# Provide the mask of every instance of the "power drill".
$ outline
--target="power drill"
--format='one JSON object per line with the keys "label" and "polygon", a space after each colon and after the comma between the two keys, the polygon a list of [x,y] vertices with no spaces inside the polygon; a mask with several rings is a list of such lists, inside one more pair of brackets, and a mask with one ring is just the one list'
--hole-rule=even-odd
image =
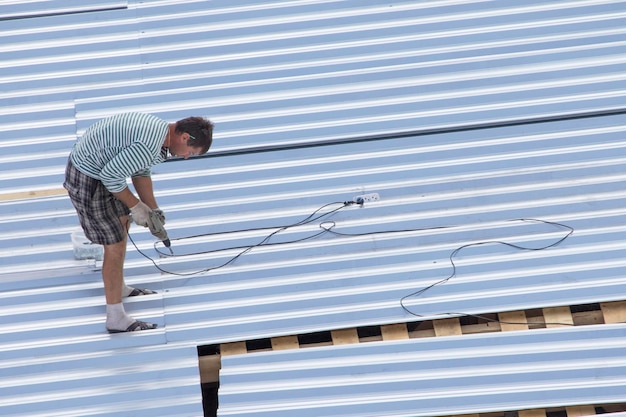
{"label": "power drill", "polygon": [[165,246],[169,249],[171,254],[173,255],[173,251],[171,248],[171,243],[169,239],[160,216],[155,210],[151,210],[149,219],[148,226],[152,234],[160,240],[162,241]]}

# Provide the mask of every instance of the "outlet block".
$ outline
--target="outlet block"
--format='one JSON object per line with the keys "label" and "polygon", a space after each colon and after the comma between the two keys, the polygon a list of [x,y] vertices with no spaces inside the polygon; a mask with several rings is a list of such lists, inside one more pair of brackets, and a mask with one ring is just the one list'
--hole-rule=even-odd
{"label": "outlet block", "polygon": [[366,194],[358,195],[353,198],[353,201],[358,204],[370,203],[373,202],[380,201],[380,197],[378,193],[369,193],[371,194]]}

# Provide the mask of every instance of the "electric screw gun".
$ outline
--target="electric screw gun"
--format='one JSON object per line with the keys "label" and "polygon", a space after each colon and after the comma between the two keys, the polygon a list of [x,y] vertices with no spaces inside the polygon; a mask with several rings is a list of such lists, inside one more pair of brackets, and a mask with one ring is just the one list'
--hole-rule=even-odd
{"label": "electric screw gun", "polygon": [[163,243],[170,251],[173,254],[171,247],[171,243],[169,239],[166,231],[164,227],[163,222],[162,214],[159,214],[156,210],[151,210],[148,225],[150,230],[153,235],[163,242]]}

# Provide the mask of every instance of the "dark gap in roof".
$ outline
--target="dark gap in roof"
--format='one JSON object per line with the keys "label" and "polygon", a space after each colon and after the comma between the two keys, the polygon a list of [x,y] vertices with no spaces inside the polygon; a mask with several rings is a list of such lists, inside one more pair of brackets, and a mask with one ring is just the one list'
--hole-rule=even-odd
{"label": "dark gap in roof", "polygon": [[212,344],[214,345],[211,345],[197,346],[198,352],[198,356],[204,356],[218,354],[220,351],[219,345]]}
{"label": "dark gap in roof", "polygon": [[360,340],[364,339],[375,338],[382,339],[382,335],[381,331],[380,326],[363,326],[365,327],[361,327],[357,328],[357,330],[358,336]]}
{"label": "dark gap in roof", "polygon": [[318,332],[306,334],[302,334],[297,336],[300,345],[308,345],[328,343],[332,343],[332,337],[330,331],[321,331],[323,332]]}
{"label": "dark gap in roof", "polygon": [[246,341],[246,346],[248,351],[263,350],[268,349],[272,349],[272,345],[271,340],[272,339],[266,338],[262,339],[258,339],[254,340]]}
{"label": "dark gap in roof", "polygon": [[598,303],[594,303],[590,304],[587,304],[570,306],[570,311],[573,313],[601,310],[600,304]]}
{"label": "dark gap in roof", "polygon": [[546,417],[567,417],[567,413],[566,410],[558,410],[556,411],[547,411],[546,413]]}
{"label": "dark gap in roof", "polygon": [[486,320],[483,318],[475,316],[461,316],[459,317],[460,325],[462,326],[473,325],[481,323],[483,323],[488,320]]}
{"label": "dark gap in roof", "polygon": [[595,410],[596,414],[600,414],[613,413],[622,412],[626,411],[626,404],[622,403],[617,403],[613,404],[609,404],[597,405],[595,406]]}
{"label": "dark gap in roof", "polygon": [[125,5],[120,5],[118,6],[114,6],[94,8],[85,9],[65,10],[62,9],[58,10],[43,11],[30,13],[19,14],[4,16],[0,15],[0,21],[5,21],[29,19],[36,18],[47,17],[62,16],[80,14],[96,12],[101,12],[119,10],[124,10],[129,8]]}
{"label": "dark gap in roof", "polygon": [[202,402],[204,414],[204,417],[216,417],[218,408],[218,398],[219,382],[212,382],[210,383],[205,383],[201,384],[202,396]]}

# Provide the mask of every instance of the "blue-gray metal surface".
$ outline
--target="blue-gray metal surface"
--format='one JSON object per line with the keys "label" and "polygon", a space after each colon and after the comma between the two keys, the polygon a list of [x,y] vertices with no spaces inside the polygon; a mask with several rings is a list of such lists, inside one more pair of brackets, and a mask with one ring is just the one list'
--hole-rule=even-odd
{"label": "blue-gray metal surface", "polygon": [[539,409],[593,403],[593,401],[622,402],[626,400],[623,351],[626,346],[626,334],[624,325],[615,325],[552,329],[453,337],[414,339],[395,342],[375,342],[363,344],[258,353],[224,357],[221,380],[219,416],[283,417],[296,415],[304,417],[326,416],[331,417],[412,417],[500,412],[504,410]]}
{"label": "blue-gray metal surface", "polygon": [[202,401],[198,368],[197,348],[187,345],[163,344],[162,333],[116,337],[90,335],[61,337],[51,334],[46,336],[46,329],[39,332],[40,341],[21,344],[3,342],[0,348],[0,410],[3,416],[111,416],[202,416]]}
{"label": "blue-gray metal surface", "polygon": [[[61,13],[61,3],[48,2],[47,17],[0,20],[0,311],[0,380],[0,414],[33,415],[70,415],[71,401],[55,403],[54,397],[69,383],[64,369],[82,383],[95,415],[105,413],[111,398],[94,394],[101,387],[107,393],[116,385],[164,399],[181,398],[181,415],[201,415],[196,386],[183,393],[164,394],[157,388],[193,379],[193,367],[155,375],[139,367],[137,378],[154,381],[155,389],[124,383],[123,370],[106,380],[91,375],[115,366],[120,350],[133,349],[128,359],[152,348],[160,363],[194,357],[192,346],[322,330],[479,313],[616,300],[623,300],[623,164],[626,157],[624,135],[625,82],[626,4],[622,1],[402,1],[382,4],[376,1],[214,1],[82,2],[84,6],[110,10]],[[161,329],[150,334],[115,337],[103,334],[104,308],[98,262],[74,260],[69,234],[78,227],[76,216],[61,188],[66,157],[77,135],[98,118],[124,110],[150,111],[172,121],[193,114],[209,116],[216,124],[214,157],[164,163],[154,169],[155,188],[177,256],[160,258],[149,232],[133,226],[130,236],[149,261],[129,243],[127,283],[159,289],[159,295],[129,301],[126,308],[135,316],[157,322]],[[332,221],[336,232],[377,235],[339,236],[329,233],[303,241],[255,248],[225,267],[217,268],[283,226],[299,222],[320,207],[374,191],[380,194],[381,202],[344,208],[327,218],[279,232],[269,243],[289,242],[310,237]],[[457,255],[457,276],[406,303],[415,316],[400,308],[400,298],[450,275],[449,255],[462,245],[494,239],[536,247],[559,240],[566,229],[517,218],[552,220],[575,228],[575,233],[557,248],[527,253],[495,244],[464,249]],[[23,386],[36,378],[32,357],[53,363],[59,355],[76,355],[60,362],[59,368],[42,370],[48,379],[60,374],[60,384],[40,384],[32,388],[50,401],[17,404],[9,382],[24,373]],[[351,139],[407,133],[393,139],[334,144]],[[93,352],[98,358],[89,372],[80,357]],[[169,411],[150,410],[144,415],[168,415]],[[595,117],[565,119],[581,112]],[[561,121],[523,124],[541,118]]]}

